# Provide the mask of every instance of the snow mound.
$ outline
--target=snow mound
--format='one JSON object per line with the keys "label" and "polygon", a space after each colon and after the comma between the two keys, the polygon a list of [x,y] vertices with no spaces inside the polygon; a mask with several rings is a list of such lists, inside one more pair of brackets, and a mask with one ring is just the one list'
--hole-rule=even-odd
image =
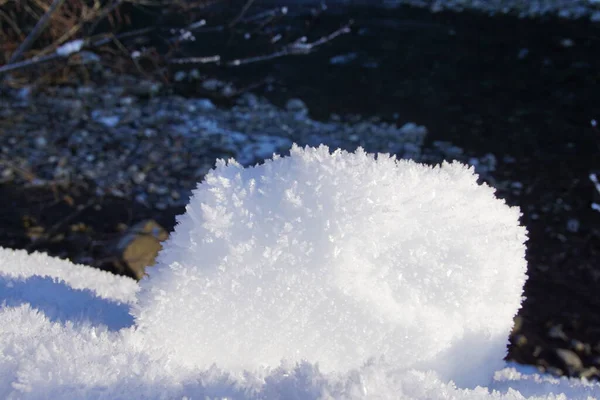
{"label": "snow mound", "polygon": [[[25,282],[32,279],[46,278],[47,281],[61,283],[71,289],[92,291],[95,296],[104,299],[112,300],[127,304],[134,303],[139,286],[135,280],[115,275],[111,273],[87,266],[74,264],[68,261],[50,257],[45,254],[36,252],[29,254],[24,250],[5,249],[0,247],[0,282]],[[32,284],[31,288],[38,288],[38,285]],[[39,290],[36,290],[41,297]]]}
{"label": "snow mound", "polygon": [[277,368],[281,361],[318,363],[320,371],[344,373],[377,359],[403,370],[413,368],[436,371],[444,381],[451,379],[461,386],[489,385],[495,372],[502,367],[513,316],[517,313],[526,276],[525,248],[526,232],[519,224],[519,210],[495,198],[493,188],[478,184],[473,170],[459,163],[430,167],[380,154],[374,157],[360,149],[353,153],[338,150],[332,153],[325,147],[302,149],[294,145],[289,157],[277,157],[249,169],[232,160],[219,162],[195,191],[184,215],[162,251],[149,279],[144,280],[132,312],[144,344],[185,367],[207,369],[213,364],[231,371],[256,371],[258,367]]}

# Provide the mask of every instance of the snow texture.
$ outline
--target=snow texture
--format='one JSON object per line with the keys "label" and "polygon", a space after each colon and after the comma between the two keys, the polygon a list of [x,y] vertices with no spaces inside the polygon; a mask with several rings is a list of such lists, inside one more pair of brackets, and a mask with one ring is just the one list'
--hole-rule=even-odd
{"label": "snow texture", "polygon": [[[432,168],[379,155],[377,159],[360,151],[353,154],[321,148],[303,150],[296,147],[288,158],[276,158],[258,167],[243,169],[233,161],[220,163],[197,189],[184,216],[148,280],[139,287],[136,281],[35,253],[0,248],[0,398],[5,399],[395,399],[600,399],[600,384],[539,375],[532,368],[501,363],[512,314],[517,310],[524,277],[523,251],[524,229],[517,225],[518,212],[495,199],[491,188],[477,185],[472,170],[455,163]],[[488,384],[472,388],[476,381]]]}
{"label": "snow texture", "polygon": [[[318,364],[323,371],[347,371],[360,366],[369,359],[381,357],[400,368],[434,368],[442,377],[466,386],[487,385],[495,371],[501,367],[513,319],[520,306],[526,268],[524,257],[526,232],[519,224],[520,211],[495,198],[493,188],[477,184],[474,172],[458,162],[434,168],[380,154],[376,157],[359,150],[352,154],[339,150],[331,154],[325,145],[316,149],[293,147],[289,157],[278,157],[246,170],[235,161],[220,161],[194,192],[190,203],[142,288],[134,313],[136,322],[149,341],[185,365],[206,368],[213,363],[231,370],[251,370],[258,365],[275,366],[283,359],[289,362],[305,360]],[[186,302],[177,302],[168,294],[177,292]]]}

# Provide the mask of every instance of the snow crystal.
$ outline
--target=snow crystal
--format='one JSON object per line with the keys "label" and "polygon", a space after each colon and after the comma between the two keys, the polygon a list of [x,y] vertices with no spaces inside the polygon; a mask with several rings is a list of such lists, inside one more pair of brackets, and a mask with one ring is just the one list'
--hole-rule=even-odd
{"label": "snow crystal", "polygon": [[518,222],[520,211],[495,198],[493,188],[477,184],[474,171],[459,163],[445,164],[434,168],[380,154],[376,158],[360,149],[353,153],[337,150],[331,154],[326,146],[302,149],[294,146],[289,157],[275,157],[261,165],[245,169],[235,161],[220,161],[196,190],[147,280],[142,281],[139,302],[132,311],[145,342],[187,367],[209,368],[212,364],[233,371],[278,366],[281,361],[317,363],[323,372],[347,372],[373,359],[382,359],[398,368],[433,369],[446,381],[450,379],[462,386],[488,385],[495,371],[502,367],[512,320],[520,305],[526,267],[524,258],[526,231]]}

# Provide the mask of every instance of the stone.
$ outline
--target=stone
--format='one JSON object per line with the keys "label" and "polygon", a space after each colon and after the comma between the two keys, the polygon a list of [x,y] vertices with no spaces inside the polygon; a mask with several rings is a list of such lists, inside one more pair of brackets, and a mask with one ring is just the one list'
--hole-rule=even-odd
{"label": "stone", "polygon": [[520,332],[523,325],[523,317],[522,317],[518,315],[514,317],[514,323],[513,327],[512,334],[516,334],[516,333]]}
{"label": "stone", "polygon": [[523,347],[527,345],[528,341],[525,335],[521,334],[517,334],[513,339],[513,342],[515,346],[519,347]]}
{"label": "stone", "polygon": [[565,368],[571,376],[578,376],[580,372],[584,369],[583,363],[579,356],[573,351],[566,349],[559,349],[561,348],[555,350],[555,353],[559,360],[564,364]]}
{"label": "stone", "polygon": [[295,98],[288,100],[286,104],[286,108],[288,111],[298,113],[298,112],[303,113],[307,113],[308,109],[306,105],[302,100]]}
{"label": "stone", "polygon": [[570,347],[578,353],[587,355],[591,354],[591,347],[588,343],[584,343],[578,340],[574,339],[573,338],[570,342]]}
{"label": "stone", "polygon": [[118,258],[126,273],[139,281],[146,274],[145,270],[154,264],[155,259],[162,247],[162,242],[168,238],[168,232],[154,220],[143,220],[128,229],[119,241],[117,245]]}
{"label": "stone", "polygon": [[600,371],[599,369],[593,366],[592,367],[586,368],[579,374],[580,379],[581,378],[589,379],[593,378],[598,379],[600,376]]}
{"label": "stone", "polygon": [[548,332],[548,336],[551,338],[557,339],[565,341],[568,341],[568,336],[564,333],[563,328],[561,324],[557,325],[555,325],[550,328]]}

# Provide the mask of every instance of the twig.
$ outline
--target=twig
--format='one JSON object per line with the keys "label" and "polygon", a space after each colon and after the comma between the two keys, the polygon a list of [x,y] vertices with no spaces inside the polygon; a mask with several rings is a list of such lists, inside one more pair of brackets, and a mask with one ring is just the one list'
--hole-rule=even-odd
{"label": "twig", "polygon": [[[283,47],[281,50],[265,55],[232,60],[224,63],[227,66],[238,66],[265,61],[289,55],[305,55],[310,53],[317,47],[322,45],[330,41],[343,34],[350,32],[350,25],[354,22],[350,21],[348,24],[326,36],[322,37],[314,42],[310,43],[306,43],[306,38],[302,37],[291,43]],[[213,63],[221,65],[221,58],[218,54],[214,56],[200,57],[175,58],[169,60],[169,64],[206,64]]]}
{"label": "twig", "polygon": [[50,239],[54,233],[56,233],[60,228],[97,203],[96,199],[91,199],[85,204],[80,206],[73,212],[55,224],[39,238],[34,241],[24,248],[28,251],[31,251]]}
{"label": "twig", "polygon": [[205,26],[206,24],[206,20],[204,19],[202,19],[200,20],[189,25],[188,25],[186,29],[190,31],[192,31],[200,28]]}
{"label": "twig", "polygon": [[8,160],[2,159],[0,159],[0,165],[4,165],[14,170],[19,174],[21,175],[21,177],[30,182],[35,180],[37,178],[35,174],[19,166]]}
{"label": "twig", "polygon": [[103,10],[101,13],[90,27],[88,31],[89,33],[93,33],[94,31],[97,27],[99,23],[115,9],[121,5],[122,4],[122,0],[116,0],[115,2]]}
{"label": "twig", "polygon": [[289,12],[287,7],[280,7],[278,8],[277,8],[265,11],[246,18],[242,19],[242,22],[246,23],[264,19],[269,18],[273,18],[278,16],[285,15]]}
{"label": "twig", "polygon": [[126,32],[121,34],[116,35],[110,34],[104,35],[104,37],[100,39],[91,41],[90,47],[99,47],[115,40],[120,40],[144,34],[149,33],[156,29],[153,27],[148,27]]}
{"label": "twig", "polygon": [[198,57],[177,58],[169,60],[169,63],[174,64],[206,64],[215,63],[220,64],[220,55],[214,55],[216,56]]}
{"label": "twig", "polygon": [[[62,58],[65,56],[56,51],[54,53],[43,56],[35,56],[29,59],[20,62],[10,63],[0,67],[0,75],[6,73],[17,70],[31,67],[43,63]],[[86,44],[84,47],[89,48],[95,48],[111,42],[117,39],[117,40],[143,34],[154,30],[154,27],[150,27],[124,33],[116,36],[111,34],[97,40]],[[71,54],[77,53],[75,51]]]}
{"label": "twig", "polygon": [[45,28],[50,21],[51,18],[55,11],[63,4],[65,0],[53,0],[53,2],[47,11],[38,22],[34,28],[22,43],[13,54],[9,60],[7,64],[11,64],[17,61],[22,55],[26,51],[30,48],[33,43]]}
{"label": "twig", "polygon": [[2,17],[11,27],[21,38],[25,37],[25,36],[22,32],[17,24],[14,20],[10,18],[10,16],[0,9],[0,17]]}
{"label": "twig", "polygon": [[229,23],[228,27],[231,28],[235,26],[244,16],[246,12],[247,12],[254,2],[256,0],[247,0],[244,6],[238,15]]}
{"label": "twig", "polygon": [[27,68],[43,63],[51,61],[57,59],[62,58],[62,56],[56,53],[40,57],[36,56],[30,59],[2,66],[0,66],[0,75],[6,73],[16,70],[21,69]]}
{"label": "twig", "polygon": [[343,34],[349,33],[352,22],[351,20],[347,25],[311,43],[306,43],[306,38],[303,37],[284,47],[280,50],[270,54],[242,59],[238,59],[231,61],[226,64],[228,66],[238,66],[258,62],[265,61],[289,55],[305,55],[311,52],[317,47],[326,43]]}

